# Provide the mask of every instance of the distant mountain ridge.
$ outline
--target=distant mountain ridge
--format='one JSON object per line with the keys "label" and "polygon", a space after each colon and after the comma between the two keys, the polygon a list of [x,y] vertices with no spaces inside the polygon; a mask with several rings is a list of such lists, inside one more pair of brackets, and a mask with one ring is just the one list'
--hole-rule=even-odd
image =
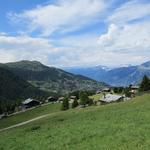
{"label": "distant mountain ridge", "polygon": [[50,92],[62,94],[65,93],[78,90],[96,90],[105,87],[106,85],[105,83],[99,82],[96,81],[87,77],[85,77],[81,75],[75,75],[62,70],[54,67],[49,67],[44,65],[39,62],[35,61],[28,61],[24,60],[24,61],[9,63],[4,64],[5,69],[6,68],[13,73],[23,79],[28,81],[28,82],[42,90],[44,90]]}
{"label": "distant mountain ridge", "polygon": [[113,86],[127,86],[131,84],[138,84],[141,80],[144,75],[150,76],[150,61],[149,61],[140,65],[134,66],[121,67],[108,70],[105,70],[107,69],[101,67],[97,68],[95,67],[87,68],[83,68],[83,71],[82,68],[78,69],[79,68],[73,68],[67,69],[67,71],[76,74],[80,74],[89,77],[98,81],[101,81]]}
{"label": "distant mountain ridge", "polygon": [[64,70],[69,71],[67,72],[73,73],[77,75],[79,74],[90,78],[95,80],[100,81],[99,79],[101,75],[105,74],[107,71],[108,70],[110,70],[108,68],[101,66],[97,66],[95,67],[89,67],[85,68],[79,67],[68,68],[64,68]]}

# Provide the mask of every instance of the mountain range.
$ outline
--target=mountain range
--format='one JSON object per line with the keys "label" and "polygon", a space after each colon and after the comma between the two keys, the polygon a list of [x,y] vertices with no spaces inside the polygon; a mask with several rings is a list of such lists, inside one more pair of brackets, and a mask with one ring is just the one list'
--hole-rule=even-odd
{"label": "mountain range", "polygon": [[105,86],[106,86],[106,84],[101,82],[98,82],[94,80],[87,77],[85,77],[81,75],[75,75],[54,67],[50,67],[46,66],[41,63],[37,61],[29,61],[23,60],[25,61],[14,62],[10,63],[2,64],[0,66],[6,69],[10,72],[16,76],[17,76],[25,81],[27,81],[33,86],[41,90],[53,93],[60,94],[68,93],[69,92],[79,90],[96,90]]}
{"label": "mountain range", "polygon": [[120,67],[112,69],[112,68],[100,66],[95,67],[83,68],[79,67],[65,68],[66,71],[76,74],[80,74],[81,75],[86,76],[95,80],[99,81],[104,82],[107,84],[114,86],[127,86],[131,84],[139,84],[144,75],[150,76],[150,61],[149,61],[140,65],[134,66]]}

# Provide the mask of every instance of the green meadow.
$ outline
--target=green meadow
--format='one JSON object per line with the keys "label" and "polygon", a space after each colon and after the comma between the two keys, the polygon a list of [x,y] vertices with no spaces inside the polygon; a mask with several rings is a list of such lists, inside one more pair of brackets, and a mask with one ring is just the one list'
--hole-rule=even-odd
{"label": "green meadow", "polygon": [[[6,131],[0,132],[0,150],[149,150],[150,148],[150,94],[145,94],[145,95],[137,97],[129,101],[100,106],[92,106],[87,108],[77,109],[73,109],[66,111],[60,111],[56,113],[53,112],[51,116],[38,120],[23,126],[11,129]],[[56,105],[56,112],[58,108]],[[6,118],[10,121],[10,118]],[[15,117],[18,118],[18,116]]]}
{"label": "green meadow", "polygon": [[101,92],[100,94],[96,94],[88,97],[92,99],[95,101],[101,100],[100,99],[103,95]]}
{"label": "green meadow", "polygon": [[6,118],[0,120],[0,129],[8,127],[12,125],[20,123],[26,121],[30,119],[32,119],[39,116],[51,113],[60,111],[60,104],[50,104],[43,106],[39,107],[29,110],[28,110],[25,112],[20,113],[10,117]]}

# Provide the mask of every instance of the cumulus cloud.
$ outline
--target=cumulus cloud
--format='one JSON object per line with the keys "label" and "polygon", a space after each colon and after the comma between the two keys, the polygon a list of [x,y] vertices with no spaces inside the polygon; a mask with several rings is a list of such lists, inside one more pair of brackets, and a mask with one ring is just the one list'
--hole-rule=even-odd
{"label": "cumulus cloud", "polygon": [[[1,62],[11,61],[24,59],[37,60],[49,65],[62,66],[78,66],[107,65],[111,66],[127,64],[138,64],[147,60],[150,58],[150,22],[148,17],[150,14],[150,2],[135,0],[124,3],[117,8],[110,9],[110,13],[106,13],[110,3],[113,4],[113,0],[107,2],[103,0],[64,0],[59,0],[54,4],[50,4],[42,5],[30,10],[26,10],[20,14],[12,13],[9,14],[13,22],[17,22],[21,26],[25,23],[28,29],[28,32],[32,32],[38,30],[46,38],[44,38],[39,35],[40,38],[33,38],[26,34],[26,30],[21,31],[22,36],[13,37],[3,33],[0,34],[0,56]],[[52,33],[66,33],[84,28],[90,24],[97,21],[102,21],[108,29],[100,35],[86,31],[86,35],[81,33],[77,35],[72,34],[70,35],[59,37],[53,39]],[[99,26],[99,30],[104,27]]]}
{"label": "cumulus cloud", "polygon": [[25,59],[32,60],[36,60],[41,61],[45,63],[47,63],[49,62],[48,57],[49,55],[54,54],[55,54],[56,51],[57,53],[57,49],[51,46],[51,45],[48,40],[41,38],[34,38],[26,36],[19,36],[17,37],[1,35],[0,38],[0,58],[1,62],[13,61]]}
{"label": "cumulus cloud", "polygon": [[[133,0],[135,1],[130,1],[124,4],[120,7],[114,10],[114,12],[109,16],[107,20],[109,24],[107,32],[101,35],[100,35],[98,43],[99,43],[99,48],[103,50],[105,54],[106,53],[109,52],[113,53],[117,56],[120,61],[120,63],[124,62],[125,64],[134,63],[132,64],[137,64],[150,59],[150,23],[149,18],[147,18],[150,14],[150,4],[145,2],[144,3],[137,1],[139,0]],[[116,59],[113,59],[114,57],[111,58],[117,63]],[[121,56],[125,56],[124,59],[119,59],[124,57]]]}
{"label": "cumulus cloud", "polygon": [[129,52],[129,53],[133,51],[139,53],[137,52],[149,51],[150,45],[150,22],[146,22],[146,23],[135,24],[129,25],[125,25],[121,27],[118,26],[114,24],[111,24],[109,28],[107,33],[100,36],[99,41],[99,45],[105,50],[117,51],[121,51],[123,53]]}
{"label": "cumulus cloud", "polygon": [[100,12],[102,12],[106,7],[106,5],[103,0],[70,0],[66,1],[64,0],[60,0],[55,4],[50,4],[43,6],[38,6],[38,7],[31,10],[27,10],[20,14],[13,13],[9,13],[9,16],[13,21],[18,22],[22,22],[23,20],[27,23],[28,29],[29,31],[40,30],[44,36],[48,36],[52,34],[52,33],[56,31],[63,32],[68,32],[76,30],[83,27],[91,22],[93,22],[98,19],[100,19]]}

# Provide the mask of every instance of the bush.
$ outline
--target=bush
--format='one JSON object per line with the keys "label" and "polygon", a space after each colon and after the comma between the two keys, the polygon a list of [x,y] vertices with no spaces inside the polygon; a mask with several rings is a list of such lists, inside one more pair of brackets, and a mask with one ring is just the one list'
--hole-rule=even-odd
{"label": "bush", "polygon": [[88,105],[90,106],[94,104],[93,99],[91,99],[89,98],[87,102]]}
{"label": "bush", "polygon": [[31,131],[35,131],[40,129],[41,127],[37,125],[38,126],[35,126],[31,127]]}

